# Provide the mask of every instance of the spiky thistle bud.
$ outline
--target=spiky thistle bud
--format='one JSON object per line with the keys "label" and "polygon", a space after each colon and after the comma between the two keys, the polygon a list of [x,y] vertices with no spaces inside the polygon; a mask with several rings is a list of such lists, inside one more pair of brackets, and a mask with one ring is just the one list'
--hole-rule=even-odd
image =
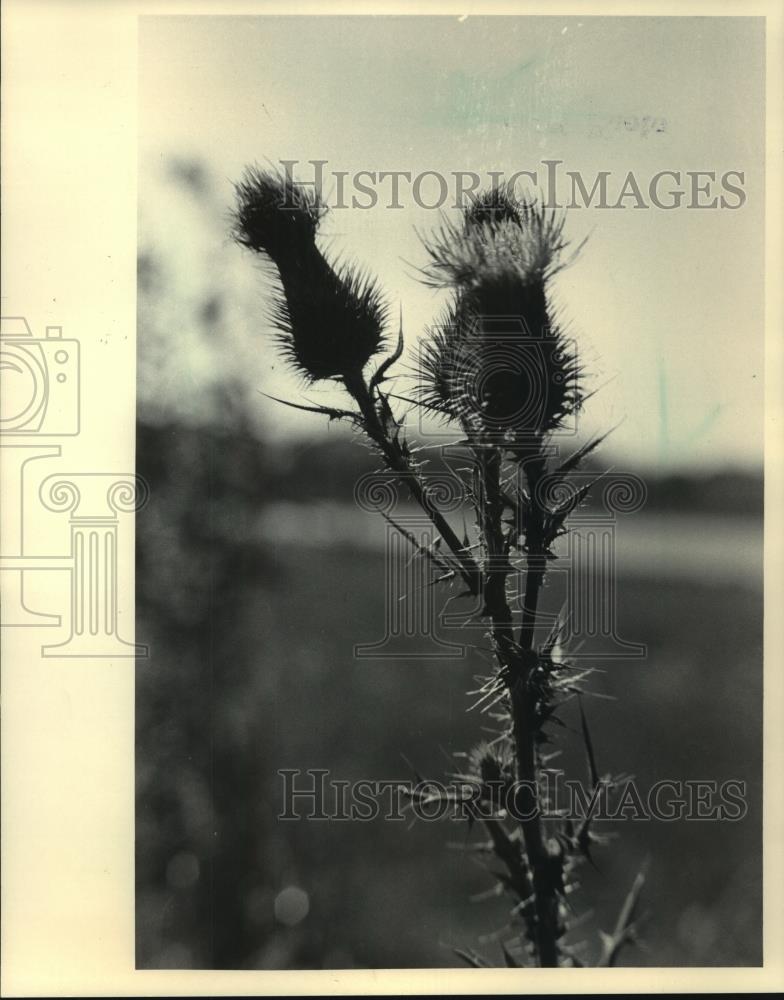
{"label": "spiky thistle bud", "polygon": [[581,403],[580,370],[575,354],[549,308],[546,286],[550,278],[567,263],[562,256],[567,244],[563,236],[564,219],[537,203],[517,200],[510,188],[501,187],[482,194],[464,211],[462,226],[448,221],[425,244],[431,261],[423,270],[425,283],[453,290],[453,301],[445,317],[423,346],[420,367],[424,402],[450,418],[459,420],[467,430],[490,432],[516,443],[522,438],[537,438],[556,429]]}
{"label": "spiky thistle bud", "polygon": [[270,319],[278,331],[280,347],[292,366],[310,381],[351,376],[361,372],[372,356],[383,349],[387,310],[382,294],[374,280],[358,268],[348,265],[335,268],[326,259],[316,244],[316,236],[326,208],[316,195],[272,172],[251,167],[236,188],[236,199],[234,237],[242,245],[262,255],[275,265],[280,285],[271,305]]}

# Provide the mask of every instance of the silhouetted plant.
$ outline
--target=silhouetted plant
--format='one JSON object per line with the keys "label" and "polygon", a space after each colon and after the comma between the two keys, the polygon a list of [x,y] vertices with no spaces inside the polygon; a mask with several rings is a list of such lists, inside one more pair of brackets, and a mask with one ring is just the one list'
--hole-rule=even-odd
{"label": "silhouetted plant", "polygon": [[[458,222],[444,222],[424,243],[428,258],[421,275],[426,284],[450,291],[450,302],[440,321],[425,334],[415,363],[416,389],[406,397],[388,390],[404,349],[402,319],[395,347],[370,375],[366,372],[372,358],[389,346],[388,308],[378,283],[356,267],[331,265],[316,243],[326,209],[318,197],[272,172],[251,168],[236,188],[235,239],[274,266],[278,286],[270,311],[285,357],[307,381],[330,379],[344,386],[350,401],[346,408],[286,403],[297,408],[348,421],[365,436],[432,521],[439,538],[421,552],[430,559],[439,581],[461,581],[461,596],[477,599],[480,618],[488,622],[496,665],[474,694],[499,727],[496,738],[473,749],[459,778],[474,788],[489,840],[478,848],[492,853],[504,866],[496,878],[515,901],[514,913],[522,922],[523,948],[503,948],[506,965],[574,966],[584,964],[564,941],[570,910],[565,900],[576,884],[576,870],[597,840],[589,816],[581,823],[549,817],[540,778],[556,710],[567,698],[580,698],[588,671],[579,668],[561,651],[559,626],[537,643],[538,598],[557,538],[565,533],[568,516],[585,500],[591,485],[570,486],[570,476],[605,437],[593,438],[561,462],[549,441],[579,410],[585,398],[583,373],[575,350],[554,313],[546,289],[551,278],[570,261],[563,216],[533,200],[520,200],[511,187],[497,187],[474,198]],[[471,470],[463,485],[476,519],[476,538],[459,537],[428,492],[424,465],[406,441],[403,417],[394,408],[401,398],[459,429]],[[611,934],[602,934],[599,964],[613,965],[622,946],[633,939],[637,904],[644,879],[639,875]],[[585,713],[578,703],[593,791],[601,784]],[[472,951],[457,952],[470,965],[489,965]]]}

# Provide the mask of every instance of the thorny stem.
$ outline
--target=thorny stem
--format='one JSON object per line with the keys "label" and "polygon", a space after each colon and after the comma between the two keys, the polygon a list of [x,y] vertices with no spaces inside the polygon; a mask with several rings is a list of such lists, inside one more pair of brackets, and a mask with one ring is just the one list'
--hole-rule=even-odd
{"label": "thorny stem", "polygon": [[559,907],[558,895],[562,878],[560,859],[551,854],[544,839],[537,785],[538,772],[534,710],[529,676],[536,663],[534,640],[539,592],[545,575],[545,559],[542,531],[543,512],[537,499],[537,486],[545,470],[545,459],[540,455],[525,465],[530,501],[530,521],[526,535],[527,547],[527,564],[524,587],[522,621],[520,633],[520,655],[523,669],[511,689],[511,699],[515,747],[519,781],[528,801],[523,803],[520,815],[533,817],[521,823],[525,844],[533,879],[539,960],[543,967],[558,967]]}
{"label": "thorny stem", "polygon": [[[511,569],[508,557],[508,542],[504,536],[501,521],[504,503],[501,485],[501,451],[477,451],[483,490],[480,516],[488,559],[484,586],[485,612],[491,619],[493,639],[500,662],[508,671],[519,792],[518,815],[522,817],[520,824],[531,876],[536,918],[536,948],[541,967],[558,967],[558,888],[560,873],[558,859],[551,857],[544,840],[536,783],[537,777],[534,718],[529,685],[531,670],[535,662],[532,652],[538,593],[544,573],[539,551],[530,552],[526,579],[522,631],[519,645],[514,642],[512,613],[507,600],[507,579]],[[541,519],[534,509],[529,539],[538,551],[536,528]],[[530,480],[541,473],[541,463],[537,462],[535,469],[529,470],[529,488],[536,485]]]}
{"label": "thorny stem", "polygon": [[501,455],[496,451],[479,450],[477,454],[481,490],[478,508],[480,523],[484,538],[486,554],[483,595],[484,601],[483,614],[490,617],[492,635],[499,659],[510,675],[514,672],[517,659],[517,648],[514,640],[512,612],[507,600],[506,585],[507,578],[512,569],[508,556],[508,545],[502,530],[503,496],[500,484]]}
{"label": "thorny stem", "polygon": [[546,568],[543,538],[543,519],[544,513],[538,498],[538,486],[545,472],[545,459],[541,454],[526,462],[524,467],[527,480],[530,502],[529,521],[526,533],[527,561],[520,638],[520,646],[525,651],[533,650],[539,592],[544,578]]}
{"label": "thorny stem", "polygon": [[365,430],[381,451],[390,469],[399,475],[401,481],[405,483],[413,498],[425,512],[444,541],[458,561],[461,575],[472,594],[479,595],[481,588],[481,575],[478,567],[447,521],[430,500],[407,452],[397,437],[389,434],[378,414],[369,389],[361,373],[346,374],[344,381],[346,388],[358,404],[363,417]]}
{"label": "thorny stem", "polygon": [[546,967],[558,967],[558,886],[560,867],[559,859],[550,855],[544,840],[536,785],[537,779],[536,753],[527,682],[519,677],[512,685],[511,696],[515,749],[520,793],[517,804],[518,815],[522,816],[521,825],[528,862],[532,875],[534,901],[536,916],[536,942],[540,965]]}
{"label": "thorny stem", "polygon": [[524,590],[524,599],[520,637],[520,645],[522,649],[528,651],[532,649],[537,616],[537,611],[539,592],[544,578],[545,568],[541,561],[543,556],[529,550]]}

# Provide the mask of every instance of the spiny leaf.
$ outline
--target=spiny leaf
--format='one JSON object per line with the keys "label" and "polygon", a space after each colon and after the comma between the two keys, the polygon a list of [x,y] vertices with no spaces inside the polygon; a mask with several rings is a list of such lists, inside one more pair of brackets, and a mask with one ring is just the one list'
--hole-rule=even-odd
{"label": "spiny leaf", "polygon": [[345,418],[357,422],[362,421],[362,415],[356,412],[319,405],[310,406],[296,403],[279,398],[260,391],[260,394],[271,400],[292,408],[307,412],[311,412],[328,416],[330,420]]}
{"label": "spiny leaf", "polygon": [[582,697],[578,694],[577,698],[581,720],[581,727],[587,755],[589,767],[589,773],[592,785],[595,788],[599,785],[600,779],[596,762],[592,740],[583,706]]}
{"label": "spiny leaf", "polygon": [[617,425],[608,431],[589,440],[574,452],[557,468],[553,474],[554,477],[562,479],[570,472],[578,468],[582,461],[600,445],[617,427]]}
{"label": "spiny leaf", "polygon": [[434,543],[429,546],[423,546],[412,532],[396,522],[392,517],[382,510],[381,513],[385,520],[393,526],[413,547],[418,552],[430,560],[443,572],[451,575],[454,571],[444,555],[439,554],[437,550],[438,546]]}
{"label": "spiny leaf", "polygon": [[386,373],[389,369],[401,356],[403,352],[404,346],[402,315],[402,303],[400,309],[400,324],[397,344],[392,354],[384,360],[371,379],[369,387],[372,392],[385,378]]}
{"label": "spiny leaf", "polygon": [[491,968],[490,963],[477,953],[470,949],[465,950],[460,948],[453,948],[453,953],[468,965],[475,968]]}

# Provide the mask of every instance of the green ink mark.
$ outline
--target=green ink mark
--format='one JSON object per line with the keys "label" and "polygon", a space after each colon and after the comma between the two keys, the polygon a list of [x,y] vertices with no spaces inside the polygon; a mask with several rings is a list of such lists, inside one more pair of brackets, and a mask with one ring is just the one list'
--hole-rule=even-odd
{"label": "green ink mark", "polygon": [[718,403],[707,414],[702,421],[692,433],[689,438],[689,443],[693,443],[706,435],[711,428],[716,422],[724,408],[724,404]]}
{"label": "green ink mark", "polygon": [[[474,76],[461,72],[451,74],[447,79],[443,95],[440,99],[437,94],[432,112],[428,117],[432,123],[458,125],[487,124],[507,124],[524,121],[525,116],[519,106],[519,90],[514,89],[514,82],[536,64],[538,58],[534,56],[514,66],[510,71],[494,78]],[[524,101],[530,101],[530,94],[523,94]]]}

